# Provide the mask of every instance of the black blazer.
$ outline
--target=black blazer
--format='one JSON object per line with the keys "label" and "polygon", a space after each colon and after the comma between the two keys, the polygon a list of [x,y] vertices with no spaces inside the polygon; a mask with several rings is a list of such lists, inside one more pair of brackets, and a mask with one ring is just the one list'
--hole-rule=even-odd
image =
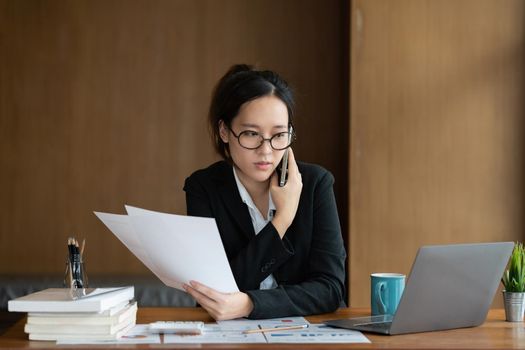
{"label": "black blazer", "polygon": [[[282,240],[271,222],[264,227],[257,236],[255,234],[247,206],[242,202],[234,177],[232,165],[224,161],[220,161],[205,169],[199,170],[186,179],[185,186],[188,215],[215,218],[231,268],[239,289],[249,295],[255,307],[248,318],[271,318],[332,312],[342,304],[344,293],[345,267],[345,253],[333,189],[334,179],[330,172],[317,165],[298,162],[299,170],[302,176],[303,187],[296,216]],[[272,273],[278,284],[277,289],[259,290],[260,283]]]}

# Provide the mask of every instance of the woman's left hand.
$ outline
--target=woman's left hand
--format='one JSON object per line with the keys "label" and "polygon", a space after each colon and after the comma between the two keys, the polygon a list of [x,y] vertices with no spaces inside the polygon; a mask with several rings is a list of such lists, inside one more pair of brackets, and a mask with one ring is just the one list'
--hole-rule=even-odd
{"label": "woman's left hand", "polygon": [[196,281],[190,281],[190,285],[185,284],[184,287],[185,291],[191,295],[215,320],[227,320],[241,317],[245,317],[249,315],[253,309],[253,304],[250,298],[247,294],[242,292],[226,293],[219,292]]}

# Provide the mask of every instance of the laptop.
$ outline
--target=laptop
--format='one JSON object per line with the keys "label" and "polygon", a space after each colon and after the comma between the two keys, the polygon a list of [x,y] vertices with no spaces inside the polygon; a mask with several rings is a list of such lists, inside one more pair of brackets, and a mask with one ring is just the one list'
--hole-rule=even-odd
{"label": "laptop", "polygon": [[411,272],[395,314],[324,321],[329,326],[390,335],[433,331],[478,326],[484,322],[514,246],[513,242],[446,245],[420,247],[412,267]]}

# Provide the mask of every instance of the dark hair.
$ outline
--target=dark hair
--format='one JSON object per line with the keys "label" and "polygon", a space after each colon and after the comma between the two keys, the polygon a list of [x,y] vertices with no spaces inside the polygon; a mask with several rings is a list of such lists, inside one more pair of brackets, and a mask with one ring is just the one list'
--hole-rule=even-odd
{"label": "dark hair", "polygon": [[289,119],[289,125],[292,125],[295,104],[291,87],[277,73],[267,70],[256,70],[251,66],[243,64],[239,64],[231,67],[227,72],[220,80],[216,86],[213,93],[209,114],[209,125],[214,146],[217,152],[225,159],[230,159],[228,145],[224,143],[220,137],[219,130],[219,121],[222,120],[229,127],[232,121],[237,115],[242,105],[247,102],[265,96],[274,95],[280,99],[287,107]]}

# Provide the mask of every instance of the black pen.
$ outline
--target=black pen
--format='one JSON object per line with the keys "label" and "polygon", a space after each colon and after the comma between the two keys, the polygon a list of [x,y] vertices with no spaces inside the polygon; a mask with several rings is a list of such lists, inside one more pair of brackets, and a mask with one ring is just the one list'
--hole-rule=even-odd
{"label": "black pen", "polygon": [[76,260],[76,259],[75,238],[71,238],[71,249],[72,253],[71,258],[71,268],[73,275],[73,280],[72,287],[77,287],[77,282],[78,276]]}
{"label": "black pen", "polygon": [[78,242],[75,238],[74,250],[75,254],[74,257],[75,261],[76,281],[76,287],[79,288],[83,288],[83,285],[81,273],[81,262]]}
{"label": "black pen", "polygon": [[70,238],[68,238],[68,244],[69,260],[72,265],[74,257],[73,259],[74,254],[73,245],[73,240],[70,236]]}
{"label": "black pen", "polygon": [[68,242],[69,262],[69,283],[70,287],[74,285],[74,270],[73,272],[74,264],[74,253],[73,242],[73,238],[69,237],[71,238],[68,238]]}

